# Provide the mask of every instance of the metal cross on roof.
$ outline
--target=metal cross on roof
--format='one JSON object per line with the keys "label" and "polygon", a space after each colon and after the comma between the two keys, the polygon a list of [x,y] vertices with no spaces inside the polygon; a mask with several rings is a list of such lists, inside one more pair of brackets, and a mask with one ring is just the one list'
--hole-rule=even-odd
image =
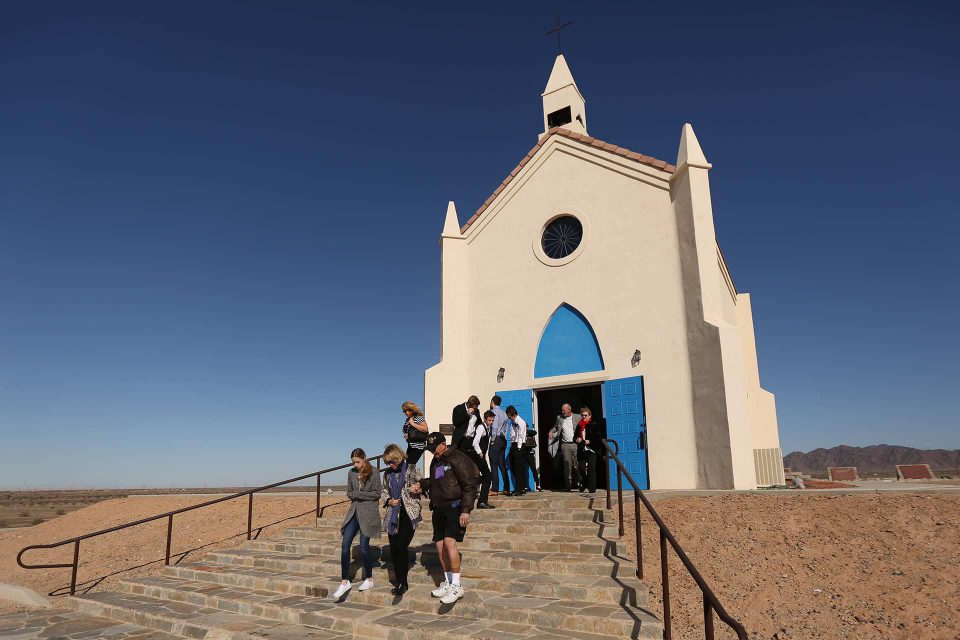
{"label": "metal cross on roof", "polygon": [[558,41],[558,54],[562,54],[561,41],[561,30],[573,24],[573,21],[561,25],[559,16],[556,16],[556,26],[544,35],[549,36],[556,32]]}

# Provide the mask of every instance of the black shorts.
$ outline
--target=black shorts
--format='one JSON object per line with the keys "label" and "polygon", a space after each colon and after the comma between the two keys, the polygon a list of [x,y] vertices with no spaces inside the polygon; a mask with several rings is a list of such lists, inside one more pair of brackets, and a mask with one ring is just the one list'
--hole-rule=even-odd
{"label": "black shorts", "polygon": [[461,507],[456,508],[447,506],[434,509],[432,513],[432,521],[434,533],[432,541],[437,542],[441,541],[445,538],[453,538],[458,542],[462,542],[466,532],[466,528],[460,526],[459,519],[461,512]]}

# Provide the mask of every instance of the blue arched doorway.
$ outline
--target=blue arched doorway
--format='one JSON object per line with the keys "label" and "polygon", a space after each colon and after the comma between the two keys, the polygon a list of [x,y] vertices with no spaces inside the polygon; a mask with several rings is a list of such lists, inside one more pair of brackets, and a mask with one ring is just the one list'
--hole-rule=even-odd
{"label": "blue arched doorway", "polygon": [[584,316],[577,310],[565,302],[555,310],[548,322],[541,337],[537,352],[534,377],[541,378],[596,371],[602,371],[604,367],[602,355],[594,331]]}

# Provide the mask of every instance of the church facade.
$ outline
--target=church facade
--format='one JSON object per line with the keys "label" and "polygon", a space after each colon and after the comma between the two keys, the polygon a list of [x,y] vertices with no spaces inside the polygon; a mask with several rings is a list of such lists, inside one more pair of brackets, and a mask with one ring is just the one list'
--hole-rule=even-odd
{"label": "church facade", "polygon": [[605,420],[607,436],[618,442],[622,459],[642,487],[657,489],[745,489],[784,483],[774,396],[760,386],[750,295],[737,291],[715,237],[707,161],[690,124],[683,126],[675,165],[589,137],[584,99],[562,54],[556,60],[543,95],[544,130],[537,143],[475,214],[461,225],[454,203],[449,203],[441,236],[442,268],[441,361],[425,372],[425,410],[431,426],[449,422],[452,407],[474,393],[482,400],[481,411],[496,392],[538,430],[541,445],[537,450],[545,486],[552,484],[544,439],[564,401],[576,411],[585,404]]}

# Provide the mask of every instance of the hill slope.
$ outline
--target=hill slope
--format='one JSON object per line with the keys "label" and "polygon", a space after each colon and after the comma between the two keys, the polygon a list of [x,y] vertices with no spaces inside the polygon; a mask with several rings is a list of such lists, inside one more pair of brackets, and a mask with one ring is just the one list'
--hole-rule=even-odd
{"label": "hill slope", "polygon": [[793,452],[784,457],[784,465],[790,469],[806,473],[822,473],[830,466],[856,466],[860,472],[894,472],[894,464],[927,463],[935,470],[955,470],[960,468],[960,450],[934,449],[929,450],[893,445],[880,444],[864,447],[855,447],[842,445],[828,449],[821,448],[808,452]]}

